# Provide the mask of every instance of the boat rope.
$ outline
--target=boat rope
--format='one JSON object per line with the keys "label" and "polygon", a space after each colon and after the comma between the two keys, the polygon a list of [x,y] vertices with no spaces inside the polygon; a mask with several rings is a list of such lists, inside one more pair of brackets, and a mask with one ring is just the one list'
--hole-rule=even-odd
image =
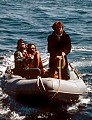
{"label": "boat rope", "polygon": [[[59,80],[59,84],[58,88],[55,92],[54,95],[50,98],[53,99],[59,92],[60,84],[60,80],[62,79],[57,79]],[[53,80],[52,79],[52,81],[53,81]]]}
{"label": "boat rope", "polygon": [[[59,82],[58,88],[52,97],[52,99],[58,94],[60,86],[60,80],[62,79],[61,74],[61,64],[62,56],[61,56],[56,57],[59,58],[59,66],[57,67],[59,70],[59,80],[58,78]],[[63,68],[62,67],[62,69],[63,69]]]}
{"label": "boat rope", "polygon": [[59,68],[58,66],[59,72],[59,79],[61,79],[61,63],[62,57],[63,56],[59,57]]}
{"label": "boat rope", "polygon": [[42,92],[41,88],[40,87],[40,82],[41,84],[43,89],[46,93],[46,90],[41,77],[39,75],[37,78],[37,85],[40,91]]}

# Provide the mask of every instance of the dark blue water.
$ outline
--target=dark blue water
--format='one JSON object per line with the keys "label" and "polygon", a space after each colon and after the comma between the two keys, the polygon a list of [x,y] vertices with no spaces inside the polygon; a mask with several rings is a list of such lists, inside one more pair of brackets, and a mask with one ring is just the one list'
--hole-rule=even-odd
{"label": "dark blue water", "polygon": [[81,99],[82,106],[80,107],[77,105],[70,107],[68,112],[62,111],[62,107],[57,108],[53,111],[51,107],[47,106],[47,107],[43,109],[39,107],[38,108],[32,107],[24,106],[18,103],[10,98],[7,98],[1,91],[0,110],[0,115],[1,119],[0,120],[10,119],[17,120],[31,120],[36,119],[59,120],[92,120],[92,104],[91,106],[92,99],[91,101],[92,95],[92,42],[92,0],[0,0],[0,55],[7,55],[14,52],[16,48],[16,44],[18,39],[23,38],[26,42],[27,43],[34,42],[37,46],[38,50],[42,53],[46,53],[47,51],[47,39],[48,35],[52,32],[52,28],[51,27],[54,22],[58,20],[63,22],[65,31],[70,35],[72,43],[72,50],[68,57],[70,63],[72,61],[77,68],[82,74],[84,81],[87,82],[89,91],[87,97],[86,95],[85,99]]}

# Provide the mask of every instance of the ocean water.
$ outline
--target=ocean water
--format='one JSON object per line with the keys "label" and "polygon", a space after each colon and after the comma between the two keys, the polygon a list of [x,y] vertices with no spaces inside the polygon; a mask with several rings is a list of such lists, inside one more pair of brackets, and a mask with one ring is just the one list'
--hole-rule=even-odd
{"label": "ocean water", "polygon": [[[47,39],[48,35],[52,33],[52,27],[51,29],[52,24],[56,21],[62,21],[64,24],[64,28],[65,30],[70,36],[72,44],[72,50],[70,54],[68,56],[68,61],[73,63],[75,67],[79,70],[82,75],[84,81],[86,82],[88,90],[88,94],[84,96],[82,96],[81,101],[81,102],[71,106],[59,106],[58,108],[53,110],[53,108],[48,105],[45,108],[29,106],[24,106],[13,99],[4,94],[0,88],[0,120],[34,120],[38,119],[57,120],[92,120],[92,0],[0,0],[0,55],[7,56],[14,53],[18,39],[23,38],[26,42],[27,43],[34,42],[37,46],[38,50],[42,53],[47,53]],[[65,108],[67,107],[67,113],[65,109]]]}

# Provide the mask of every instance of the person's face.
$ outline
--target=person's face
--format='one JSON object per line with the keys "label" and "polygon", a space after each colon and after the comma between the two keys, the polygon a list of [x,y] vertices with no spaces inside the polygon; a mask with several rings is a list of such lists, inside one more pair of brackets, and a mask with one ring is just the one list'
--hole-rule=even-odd
{"label": "person's face", "polygon": [[55,29],[55,33],[59,35],[61,35],[63,33],[63,29],[62,26],[57,26]]}
{"label": "person's face", "polygon": [[25,49],[26,47],[25,43],[20,43],[19,47],[22,49]]}
{"label": "person's face", "polygon": [[31,45],[30,48],[30,50],[34,53],[36,50],[35,46],[33,45]]}

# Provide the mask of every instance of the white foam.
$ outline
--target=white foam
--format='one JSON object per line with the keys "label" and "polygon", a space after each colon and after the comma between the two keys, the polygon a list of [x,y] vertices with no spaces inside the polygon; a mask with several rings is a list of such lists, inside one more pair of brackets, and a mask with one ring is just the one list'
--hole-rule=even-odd
{"label": "white foam", "polygon": [[83,46],[76,47],[78,46],[74,46],[72,49],[72,51],[87,51],[85,52],[90,51],[88,52],[92,51],[92,47],[87,46],[81,47]]}

